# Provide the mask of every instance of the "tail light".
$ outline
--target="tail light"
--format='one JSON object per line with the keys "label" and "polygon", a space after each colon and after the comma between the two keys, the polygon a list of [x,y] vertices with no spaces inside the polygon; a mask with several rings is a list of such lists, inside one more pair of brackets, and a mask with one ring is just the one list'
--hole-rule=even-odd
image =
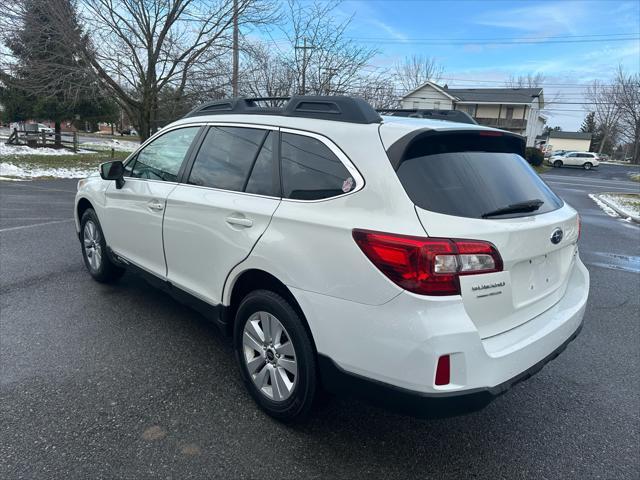
{"label": "tail light", "polygon": [[391,280],[402,288],[417,294],[442,296],[460,294],[459,275],[481,274],[502,271],[503,267],[502,259],[493,244],[484,241],[406,236],[386,233],[355,229],[353,233],[354,239],[364,253],[375,266]]}

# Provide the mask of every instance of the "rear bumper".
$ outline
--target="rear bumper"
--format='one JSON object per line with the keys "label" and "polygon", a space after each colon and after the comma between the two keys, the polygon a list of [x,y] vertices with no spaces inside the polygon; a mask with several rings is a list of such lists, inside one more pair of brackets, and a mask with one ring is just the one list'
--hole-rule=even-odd
{"label": "rear bumper", "polygon": [[[545,312],[517,327],[484,340],[467,314],[460,298],[425,299],[405,292],[383,305],[370,306],[292,289],[309,323],[318,353],[322,380],[328,390],[351,393],[390,408],[406,410],[412,414],[432,417],[455,415],[481,408],[515,384],[531,376],[559,354],[577,335],[581,327],[589,290],[589,274],[577,255],[565,292],[559,302]],[[435,386],[436,362],[441,355],[451,355],[451,383],[443,386]]]}
{"label": "rear bumper", "polygon": [[548,363],[557,357],[578,335],[582,328],[582,322],[576,331],[559,347],[546,357],[520,374],[500,384],[490,388],[483,388],[452,393],[424,393],[406,389],[347,372],[342,369],[328,357],[322,354],[318,356],[321,381],[324,387],[332,393],[349,395],[363,399],[373,404],[402,413],[424,418],[442,418],[466,414],[482,409],[492,401],[515,385],[530,378],[538,372]]}

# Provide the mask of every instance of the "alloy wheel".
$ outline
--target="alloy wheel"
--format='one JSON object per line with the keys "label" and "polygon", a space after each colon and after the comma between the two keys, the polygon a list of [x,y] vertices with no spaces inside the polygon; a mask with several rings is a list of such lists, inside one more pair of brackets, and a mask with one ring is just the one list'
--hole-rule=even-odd
{"label": "alloy wheel", "polygon": [[252,381],[260,392],[269,399],[276,402],[286,401],[291,395],[296,385],[298,374],[298,370],[295,349],[290,336],[280,321],[273,315],[263,310],[252,314],[246,322],[244,327],[242,340],[243,346],[243,357]]}
{"label": "alloy wheel", "polygon": [[90,266],[93,271],[99,270],[102,262],[102,248],[100,243],[101,237],[100,233],[96,225],[92,220],[88,220],[85,224],[83,232],[83,243],[86,257]]}

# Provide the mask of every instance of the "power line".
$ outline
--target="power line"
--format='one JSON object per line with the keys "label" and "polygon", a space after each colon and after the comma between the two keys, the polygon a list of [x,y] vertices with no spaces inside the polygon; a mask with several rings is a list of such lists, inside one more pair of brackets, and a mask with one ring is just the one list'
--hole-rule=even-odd
{"label": "power line", "polygon": [[[383,37],[359,37],[346,36],[345,38],[362,43],[389,44],[396,45],[441,45],[445,46],[452,45],[465,45],[469,44],[484,45],[518,45],[580,43],[609,42],[631,41],[640,40],[640,34],[634,33],[614,37],[609,34],[598,36],[555,37],[539,38],[506,37],[502,38],[497,37],[491,38],[437,38],[430,39],[410,38],[403,39]],[[287,39],[277,37],[276,41],[287,41]]]}

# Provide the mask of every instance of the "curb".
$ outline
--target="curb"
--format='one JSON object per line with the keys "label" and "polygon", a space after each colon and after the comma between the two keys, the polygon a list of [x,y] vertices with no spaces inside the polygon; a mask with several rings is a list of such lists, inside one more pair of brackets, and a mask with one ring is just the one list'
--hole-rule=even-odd
{"label": "curb", "polygon": [[601,196],[604,195],[615,195],[615,193],[601,193],[595,195],[598,199],[606,205],[613,210],[619,215],[624,218],[629,218],[634,222],[640,224],[640,217],[638,216],[632,215],[622,210],[614,204]]}

